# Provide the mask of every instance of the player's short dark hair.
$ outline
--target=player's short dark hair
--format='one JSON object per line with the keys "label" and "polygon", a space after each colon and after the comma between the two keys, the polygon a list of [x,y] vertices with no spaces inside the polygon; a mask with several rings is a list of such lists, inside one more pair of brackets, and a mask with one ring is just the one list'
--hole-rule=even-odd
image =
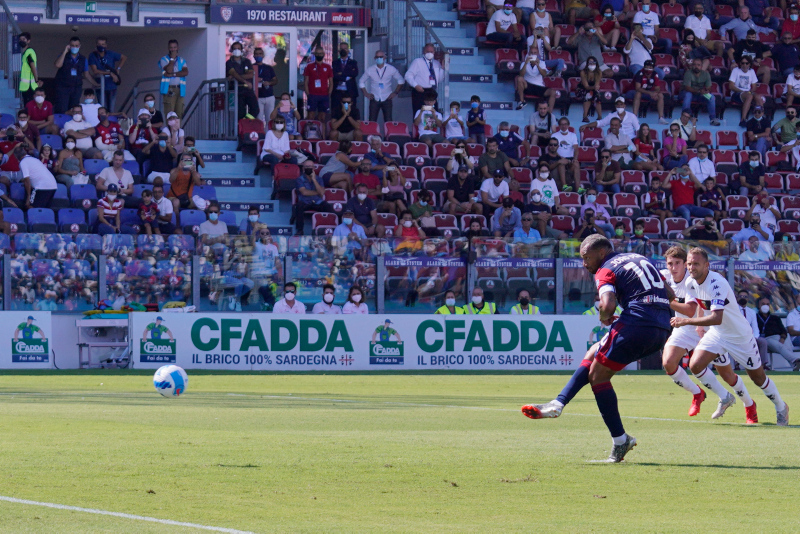
{"label": "player's short dark hair", "polygon": [[605,236],[598,234],[593,234],[584,239],[581,245],[581,251],[590,252],[598,250],[613,250],[613,247],[611,243]]}
{"label": "player's short dark hair", "polygon": [[694,254],[701,255],[708,262],[709,258],[708,254],[704,249],[697,247],[693,247],[693,248],[689,250],[688,254]]}
{"label": "player's short dark hair", "polygon": [[679,246],[675,245],[669,248],[665,253],[665,258],[674,257],[680,259],[684,262],[686,262],[688,256],[686,250]]}

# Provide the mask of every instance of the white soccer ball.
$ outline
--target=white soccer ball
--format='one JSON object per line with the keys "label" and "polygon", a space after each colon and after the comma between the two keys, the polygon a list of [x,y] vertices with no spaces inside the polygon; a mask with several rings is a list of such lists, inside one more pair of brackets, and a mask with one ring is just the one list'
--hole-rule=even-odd
{"label": "white soccer ball", "polygon": [[188,377],[186,373],[182,368],[175,365],[166,365],[159,368],[154,375],[153,379],[155,388],[158,393],[165,397],[176,397],[182,395],[185,391],[188,384]]}

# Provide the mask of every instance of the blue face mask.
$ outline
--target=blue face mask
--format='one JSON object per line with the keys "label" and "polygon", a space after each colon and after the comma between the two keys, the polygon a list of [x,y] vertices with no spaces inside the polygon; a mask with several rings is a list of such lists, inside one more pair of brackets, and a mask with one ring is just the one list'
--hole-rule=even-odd
{"label": "blue face mask", "polygon": [[700,161],[701,163],[706,161],[707,159],[706,157],[702,157],[698,156],[699,163]]}
{"label": "blue face mask", "polygon": [[166,141],[162,140],[160,140],[158,144],[159,144],[159,147],[164,148],[165,148],[167,144]]}
{"label": "blue face mask", "polygon": [[546,9],[544,8],[537,8],[536,11],[541,13],[546,11]]}
{"label": "blue face mask", "polygon": [[605,17],[611,19],[609,18],[613,18],[613,13],[605,13]]}
{"label": "blue face mask", "polygon": [[590,29],[587,31],[591,34],[593,34],[597,31],[593,28],[591,29]]}
{"label": "blue face mask", "polygon": [[376,65],[381,66],[383,65],[385,61],[384,58],[377,58],[375,59]]}
{"label": "blue face mask", "polygon": [[254,56],[254,60],[258,63],[262,62],[264,58],[264,56]]}
{"label": "blue face mask", "polygon": [[508,9],[504,9],[504,13],[507,15],[511,15],[513,11],[514,10]]}
{"label": "blue face mask", "polygon": [[79,47],[71,47],[70,50],[71,54],[78,54],[79,50]]}
{"label": "blue face mask", "polygon": [[646,13],[648,13],[650,10],[650,5],[643,5],[642,7],[642,11]]}
{"label": "blue face mask", "polygon": [[587,197],[586,197],[588,202],[591,203],[595,202],[596,198],[596,195],[587,195]]}
{"label": "blue face mask", "polygon": [[507,130],[502,130],[499,132],[501,137],[506,138],[504,137],[508,137],[509,133],[509,131]]}
{"label": "blue face mask", "polygon": [[479,103],[475,102],[472,102],[471,104],[471,108],[473,109],[477,109],[479,107]]}
{"label": "blue face mask", "polygon": [[419,203],[420,206],[424,206],[423,207],[428,205],[429,204],[425,201],[420,200]]}
{"label": "blue face mask", "polygon": [[258,221],[258,215],[250,215],[249,214],[248,219],[251,223],[254,223]]}
{"label": "blue face mask", "polygon": [[209,213],[209,220],[212,221],[217,221],[219,217],[219,214],[215,212],[211,212],[213,213]]}
{"label": "blue face mask", "polygon": [[759,165],[759,161],[752,161],[752,160],[748,163],[750,163],[750,166],[754,168],[758,166]]}

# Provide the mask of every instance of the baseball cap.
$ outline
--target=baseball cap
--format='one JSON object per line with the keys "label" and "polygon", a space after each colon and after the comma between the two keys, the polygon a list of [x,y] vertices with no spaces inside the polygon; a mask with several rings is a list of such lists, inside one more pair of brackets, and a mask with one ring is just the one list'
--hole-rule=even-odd
{"label": "baseball cap", "polygon": [[622,102],[620,103],[625,103],[625,98],[621,96],[620,96],[616,98],[615,103]]}
{"label": "baseball cap", "polygon": [[173,118],[178,118],[177,112],[171,111],[167,114],[166,118],[169,119],[175,117]]}
{"label": "baseball cap", "polygon": [[163,321],[163,318],[161,316],[157,316],[156,320],[161,321]]}
{"label": "baseball cap", "polygon": [[111,183],[107,185],[107,192],[112,193],[117,193],[119,190],[119,188],[117,184]]}
{"label": "baseball cap", "polygon": [[387,318],[385,321],[385,323],[392,324],[394,323],[391,320]]}
{"label": "baseball cap", "polygon": [[31,320],[35,320],[33,316],[28,316],[28,318],[26,319]]}
{"label": "baseball cap", "polygon": [[143,108],[138,111],[137,117],[143,115],[153,116],[152,115],[147,109]]}

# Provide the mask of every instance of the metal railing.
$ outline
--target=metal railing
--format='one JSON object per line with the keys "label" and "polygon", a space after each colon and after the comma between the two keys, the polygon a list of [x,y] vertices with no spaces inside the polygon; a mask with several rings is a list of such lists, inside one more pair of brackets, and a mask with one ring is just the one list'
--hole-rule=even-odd
{"label": "metal railing", "polygon": [[182,127],[192,135],[199,139],[218,140],[236,140],[238,133],[238,81],[234,80],[231,86],[225,78],[204,80],[186,106],[184,115],[182,119]]}
{"label": "metal railing", "polygon": [[449,100],[449,69],[450,54],[442,41],[412,0],[373,0],[372,9],[373,36],[387,37],[387,54],[389,62],[396,65],[401,64],[408,66],[413,59],[421,56],[423,47],[428,43],[433,43],[437,50],[437,58],[440,62],[445,73],[443,79],[438,81],[437,90],[440,96],[440,103]]}
{"label": "metal railing", "polygon": [[[130,117],[136,117],[136,113],[138,107],[143,107],[143,103],[144,95],[151,93],[156,97],[156,109],[162,109],[162,96],[160,93],[160,87],[161,77],[157,76],[138,79],[120,106],[118,106],[119,110],[125,113]],[[138,97],[142,97],[142,101],[138,102]]]}

